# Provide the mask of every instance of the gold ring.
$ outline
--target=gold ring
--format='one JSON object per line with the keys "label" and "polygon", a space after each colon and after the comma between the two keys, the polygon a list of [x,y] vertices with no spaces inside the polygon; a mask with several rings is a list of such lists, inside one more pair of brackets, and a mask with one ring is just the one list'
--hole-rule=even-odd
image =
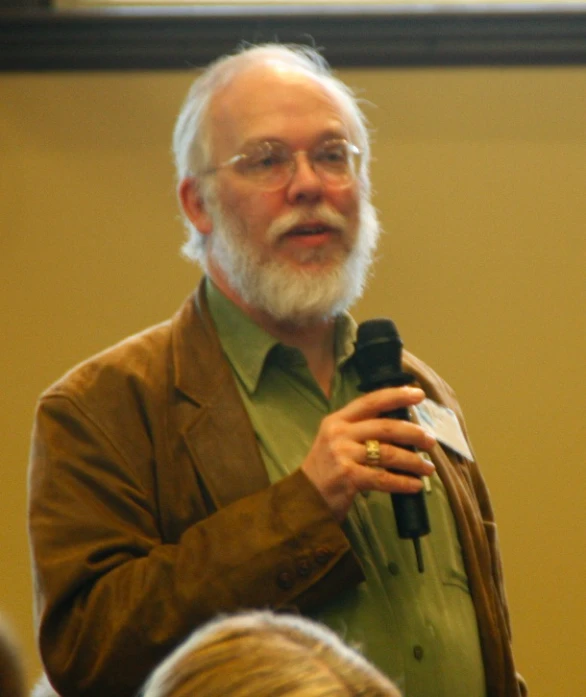
{"label": "gold ring", "polygon": [[366,465],[371,467],[375,467],[380,465],[381,455],[380,448],[380,444],[378,440],[365,440],[366,454]]}

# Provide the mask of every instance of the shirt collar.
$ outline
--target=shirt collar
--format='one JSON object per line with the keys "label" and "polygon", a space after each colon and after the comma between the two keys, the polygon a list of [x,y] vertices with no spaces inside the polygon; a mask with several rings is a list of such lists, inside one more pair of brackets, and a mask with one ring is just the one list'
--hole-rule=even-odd
{"label": "shirt collar", "polygon": [[[297,350],[290,347],[285,347],[274,337],[260,327],[234,303],[224,295],[210,279],[206,277],[206,291],[211,315],[214,322],[225,354],[233,369],[249,393],[253,393],[256,389],[268,356],[276,346],[284,348],[289,353]],[[357,325],[351,315],[345,312],[336,318],[335,337],[335,346],[336,366],[338,370],[353,356]]]}

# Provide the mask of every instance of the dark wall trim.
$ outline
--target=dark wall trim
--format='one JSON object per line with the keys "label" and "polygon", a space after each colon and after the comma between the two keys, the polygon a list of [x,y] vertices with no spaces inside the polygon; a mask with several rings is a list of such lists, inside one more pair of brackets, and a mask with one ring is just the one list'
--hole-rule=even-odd
{"label": "dark wall trim", "polygon": [[41,71],[179,69],[204,65],[220,54],[232,52],[242,40],[254,42],[273,40],[312,43],[324,49],[326,58],[336,67],[586,64],[586,4],[583,11],[575,5],[532,6],[522,10],[519,5],[487,11],[470,6],[454,7],[360,5],[356,7],[340,6],[199,6],[187,9],[154,8],[89,11],[7,10],[0,12],[0,71]]}

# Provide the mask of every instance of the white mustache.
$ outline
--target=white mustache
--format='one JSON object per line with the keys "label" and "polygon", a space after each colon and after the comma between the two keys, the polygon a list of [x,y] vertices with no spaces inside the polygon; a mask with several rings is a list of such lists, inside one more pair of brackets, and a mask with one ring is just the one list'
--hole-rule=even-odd
{"label": "white mustache", "polygon": [[293,228],[308,223],[317,221],[329,227],[338,229],[345,234],[347,230],[347,222],[345,217],[340,213],[331,209],[323,203],[310,209],[297,210],[284,214],[272,222],[267,231],[266,235],[269,242],[274,242]]}

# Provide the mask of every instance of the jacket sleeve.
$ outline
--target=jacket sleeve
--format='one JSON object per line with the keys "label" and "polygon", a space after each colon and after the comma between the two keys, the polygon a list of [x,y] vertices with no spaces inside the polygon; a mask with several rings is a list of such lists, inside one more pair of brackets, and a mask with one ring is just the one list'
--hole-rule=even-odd
{"label": "jacket sleeve", "polygon": [[344,587],[361,581],[362,575],[349,543],[318,492],[301,471],[191,523],[172,544],[165,540],[161,530],[157,496],[157,471],[148,447],[137,447],[142,462],[130,461],[121,433],[108,432],[74,396],[53,391],[40,400],[33,434],[29,480],[29,529],[32,552],[36,616],[41,654],[49,677],[63,697],[131,697],[154,665],[197,626],[218,613],[247,608],[305,608]]}

